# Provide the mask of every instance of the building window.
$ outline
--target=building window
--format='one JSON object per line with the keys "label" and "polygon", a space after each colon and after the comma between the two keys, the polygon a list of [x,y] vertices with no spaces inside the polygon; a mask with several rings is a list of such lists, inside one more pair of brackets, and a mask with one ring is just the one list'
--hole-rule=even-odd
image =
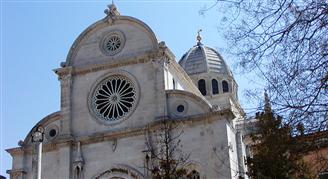
{"label": "building window", "polygon": [[55,138],[56,137],[57,137],[59,129],[58,126],[54,125],[49,125],[51,126],[47,126],[45,132],[46,138],[49,140],[51,140]]}
{"label": "building window", "polygon": [[192,170],[187,176],[188,179],[200,179],[200,175],[199,172],[195,171],[197,170]]}
{"label": "building window", "polygon": [[218,83],[218,81],[214,79],[212,79],[212,93],[213,95],[218,94],[219,94]]}
{"label": "building window", "polygon": [[178,105],[177,107],[177,111],[180,113],[184,112],[184,106],[182,105]]}
{"label": "building window", "polygon": [[54,129],[51,129],[49,132],[49,136],[51,137],[55,137],[57,133],[58,132]]}
{"label": "building window", "polygon": [[173,89],[176,89],[176,83],[174,79],[173,80]]}
{"label": "building window", "polygon": [[124,35],[122,32],[118,31],[112,31],[105,36],[101,42],[100,46],[103,53],[106,55],[112,56],[120,52],[122,49],[125,43],[125,40]]}
{"label": "building window", "polygon": [[228,82],[224,80],[223,82],[222,80],[222,88],[224,93],[227,92],[229,92],[229,89]]}
{"label": "building window", "polygon": [[201,93],[201,94],[205,96],[206,94],[206,86],[205,81],[206,80],[202,79],[198,81],[198,88]]}
{"label": "building window", "polygon": [[118,75],[112,75],[106,79],[101,82],[96,88],[93,94],[92,99],[92,109],[95,114],[102,120],[107,121],[115,121],[120,119],[126,116],[131,110],[135,104],[137,99],[136,89],[134,85],[131,80],[124,76]]}

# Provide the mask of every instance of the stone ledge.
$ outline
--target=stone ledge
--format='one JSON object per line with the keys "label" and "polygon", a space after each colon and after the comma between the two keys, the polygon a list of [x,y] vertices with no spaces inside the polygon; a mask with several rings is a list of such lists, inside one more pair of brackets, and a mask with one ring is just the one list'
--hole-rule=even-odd
{"label": "stone ledge", "polygon": [[[50,151],[57,149],[61,147],[74,145],[74,141],[79,141],[83,144],[87,144],[98,143],[104,141],[113,140],[118,138],[129,137],[139,135],[143,135],[146,130],[154,130],[159,129],[160,125],[163,120],[169,120],[180,123],[185,124],[192,126],[202,123],[210,123],[216,120],[221,120],[214,116],[225,116],[230,119],[233,119],[235,116],[230,109],[225,109],[218,111],[213,111],[203,114],[196,115],[176,118],[171,118],[167,116],[161,116],[154,119],[156,120],[146,125],[136,127],[132,128],[121,128],[114,131],[103,132],[99,133],[95,133],[91,135],[82,136],[78,137],[68,136],[57,136],[59,138],[50,143],[43,143],[43,152]],[[32,145],[26,145],[26,146],[8,149],[5,150],[12,155],[17,155],[24,154],[24,152],[28,153],[32,153]]]}

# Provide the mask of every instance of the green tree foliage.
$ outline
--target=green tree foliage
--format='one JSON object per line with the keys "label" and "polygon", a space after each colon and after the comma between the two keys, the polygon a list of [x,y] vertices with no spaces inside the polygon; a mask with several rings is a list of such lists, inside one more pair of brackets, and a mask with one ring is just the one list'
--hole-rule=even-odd
{"label": "green tree foliage", "polygon": [[264,112],[257,113],[256,116],[257,121],[256,128],[256,132],[250,136],[254,143],[253,147],[252,145],[253,156],[247,158],[247,164],[249,172],[248,175],[254,178],[263,179],[279,179],[302,178],[310,178],[307,167],[301,158],[302,156],[302,152],[300,149],[296,139],[292,135],[292,131],[291,127],[287,125],[282,123],[283,120],[281,116],[275,114],[271,109],[270,105],[267,100],[267,94]]}

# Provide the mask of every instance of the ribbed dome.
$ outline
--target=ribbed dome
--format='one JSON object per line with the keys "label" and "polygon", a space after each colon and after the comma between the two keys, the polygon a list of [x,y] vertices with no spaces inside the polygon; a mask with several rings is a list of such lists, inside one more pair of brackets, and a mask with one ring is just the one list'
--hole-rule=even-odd
{"label": "ribbed dome", "polygon": [[226,74],[232,76],[232,74],[229,68],[219,53],[213,49],[202,44],[198,44],[191,48],[188,52],[184,54],[179,62],[179,63],[182,67],[187,73],[189,75],[211,72],[222,74]]}

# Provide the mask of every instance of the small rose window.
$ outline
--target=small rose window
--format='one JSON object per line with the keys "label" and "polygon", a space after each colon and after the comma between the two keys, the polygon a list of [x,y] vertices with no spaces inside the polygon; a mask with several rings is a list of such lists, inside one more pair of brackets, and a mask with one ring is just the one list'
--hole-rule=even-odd
{"label": "small rose window", "polygon": [[111,51],[109,52],[114,52],[119,49],[122,43],[121,44],[121,40],[118,36],[114,35],[109,38],[108,39],[106,42],[105,47],[106,45],[106,50]]}
{"label": "small rose window", "polygon": [[111,32],[106,35],[101,42],[100,47],[101,45],[102,52],[106,55],[112,56],[120,52],[122,49],[125,43],[125,39],[123,33],[122,33],[119,31],[113,31],[115,32]]}

